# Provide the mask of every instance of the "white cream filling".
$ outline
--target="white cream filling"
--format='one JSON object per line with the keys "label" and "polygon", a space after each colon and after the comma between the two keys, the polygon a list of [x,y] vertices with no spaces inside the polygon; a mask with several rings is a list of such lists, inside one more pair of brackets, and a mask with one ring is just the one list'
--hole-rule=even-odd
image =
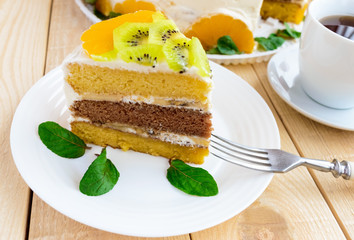
{"label": "white cream filling", "polygon": [[[202,148],[208,147],[208,143],[209,143],[208,139],[196,136],[189,136],[178,134],[167,132],[160,131],[156,131],[151,129],[146,131],[139,128],[127,126],[127,125],[115,123],[109,124],[103,124],[99,126],[111,128],[123,132],[134,134],[146,138],[152,138],[178,145],[192,147],[204,147]],[[75,121],[92,123],[89,119],[80,117],[76,117],[70,116],[68,120],[70,123]]]}

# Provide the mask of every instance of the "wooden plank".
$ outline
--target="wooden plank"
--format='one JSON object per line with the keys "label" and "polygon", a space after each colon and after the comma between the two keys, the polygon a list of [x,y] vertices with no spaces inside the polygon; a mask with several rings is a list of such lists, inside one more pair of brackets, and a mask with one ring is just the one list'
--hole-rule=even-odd
{"label": "wooden plank", "polygon": [[68,239],[103,240],[171,240],[190,240],[189,235],[185,235],[173,237],[159,238],[143,238],[133,237],[115,234],[96,229],[77,222],[63,215],[52,208],[42,201],[38,196],[34,195],[33,203],[32,208],[32,214],[30,229],[29,239],[36,239],[40,240],[47,239],[61,239],[65,240]]}
{"label": "wooden plank", "polygon": [[[63,215],[52,208],[42,201],[38,196],[34,194],[32,207],[30,227],[29,235],[29,239],[91,239],[95,240],[98,239],[102,240],[106,239],[113,240],[113,239],[120,240],[148,240],[152,238],[137,238],[114,234],[92,228],[77,222]],[[82,32],[88,28],[91,24],[75,4],[73,0],[55,0],[53,4],[50,28],[49,41],[47,57],[46,72],[58,66],[69,53],[81,43],[80,38]],[[152,239],[171,240],[190,240],[189,234],[180,236],[165,238],[154,238]]]}
{"label": "wooden plank", "polygon": [[[244,211],[235,217],[215,227],[199,232],[192,234],[192,240],[231,239],[338,239],[345,239],[344,235],[317,187],[306,168],[300,168],[285,174],[276,174],[270,185],[257,201]],[[252,85],[265,100],[270,107],[276,119],[280,132],[282,149],[293,153],[298,154],[289,136],[277,114],[261,83],[250,65],[244,66],[229,66],[228,68],[236,73]]]}
{"label": "wooden plank", "polygon": [[[287,130],[301,155],[306,157],[330,160],[336,158],[340,160],[347,160],[354,161],[354,132],[340,130],[326,126],[311,120],[305,117],[290,107],[278,96],[269,83],[267,77],[266,64],[256,64],[254,68],[262,82],[276,109],[282,119]],[[354,238],[354,216],[353,212],[354,200],[354,182],[341,179],[336,179],[329,173],[324,173],[310,170],[318,186],[345,234],[347,238]]]}
{"label": "wooden plank", "polygon": [[30,195],[30,190],[24,182],[16,168],[12,158],[9,139],[10,133],[10,129],[13,115],[20,100],[25,93],[43,74],[45,59],[49,18],[49,13],[51,2],[50,0],[35,0],[31,1],[11,0],[1,0],[0,3],[0,46],[1,50],[0,61],[0,143],[0,183],[0,239],[23,239],[26,235],[27,219]]}
{"label": "wooden plank", "polygon": [[[293,238],[303,238],[330,237],[334,239],[343,239],[344,237],[339,227],[306,170],[299,169],[286,175],[276,176],[267,191],[247,210],[224,224],[215,227],[192,235],[193,239],[238,239],[232,237],[239,237],[250,238],[254,236],[260,236],[273,235],[278,238],[286,237]],[[81,238],[96,239],[144,239],[111,234],[91,228],[76,222],[62,215],[47,205],[35,195],[33,201],[29,239],[51,239],[74,239]],[[48,50],[47,71],[60,64],[63,58],[80,43],[79,38],[82,31],[88,27],[89,23],[71,0],[60,1],[55,0],[53,8],[50,37]],[[252,82],[256,89],[266,98],[261,85],[250,66],[231,69],[242,74],[244,78]],[[283,145],[288,151],[297,152],[283,127],[281,133]],[[169,240],[176,239],[189,239],[188,235],[171,238],[164,238]],[[297,199],[297,202],[289,202],[289,199]],[[311,201],[308,201],[307,196],[311,196]]]}
{"label": "wooden plank", "polygon": [[85,15],[81,12],[79,8],[75,3],[75,1],[69,0],[62,1],[54,0],[53,3],[50,28],[49,41],[47,56],[46,67],[45,71],[46,73],[53,69],[61,64],[65,57],[71,53],[76,47],[80,46],[81,42],[80,38],[81,38],[82,33],[92,25],[92,22],[87,19]]}

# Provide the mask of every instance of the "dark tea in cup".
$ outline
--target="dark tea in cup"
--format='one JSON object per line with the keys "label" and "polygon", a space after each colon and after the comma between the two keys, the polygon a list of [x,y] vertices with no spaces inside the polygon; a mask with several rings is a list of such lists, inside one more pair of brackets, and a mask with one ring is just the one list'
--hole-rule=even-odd
{"label": "dark tea in cup", "polygon": [[344,16],[336,15],[334,16],[328,16],[323,18],[319,20],[323,25],[332,31],[342,36],[352,40],[354,41],[354,16]]}

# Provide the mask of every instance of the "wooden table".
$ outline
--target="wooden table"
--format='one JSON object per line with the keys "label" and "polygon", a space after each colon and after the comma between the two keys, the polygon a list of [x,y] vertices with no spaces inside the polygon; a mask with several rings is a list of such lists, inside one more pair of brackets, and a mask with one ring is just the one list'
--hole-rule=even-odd
{"label": "wooden table", "polygon": [[[46,73],[60,64],[66,55],[70,53],[80,42],[80,34],[92,24],[80,11],[73,0],[33,0],[29,1],[13,0],[0,0],[1,19],[0,24],[1,53],[0,60],[1,71],[0,104],[0,231],[0,239],[137,239],[146,239],[113,234],[86,226],[64,216],[53,209],[36,196],[21,178],[12,158],[9,142],[10,128],[13,115],[20,100],[27,90]],[[217,226],[195,233],[162,239],[175,240],[274,239],[354,239],[354,182],[336,179],[330,174],[312,171],[303,167],[288,173],[276,175],[267,189],[253,204],[240,214]],[[354,161],[354,132],[344,131],[324,126],[305,117],[295,111],[279,98],[268,83],[265,63],[249,65],[226,66],[253,86],[265,100],[275,116],[280,132],[282,149],[302,156],[330,160],[334,158]]]}

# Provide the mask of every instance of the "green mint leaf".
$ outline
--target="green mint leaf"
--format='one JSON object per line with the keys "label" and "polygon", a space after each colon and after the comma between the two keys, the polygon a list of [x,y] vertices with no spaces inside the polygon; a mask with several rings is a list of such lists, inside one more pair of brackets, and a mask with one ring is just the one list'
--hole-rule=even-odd
{"label": "green mint leaf", "polygon": [[167,178],[170,183],[175,187],[186,193],[191,195],[204,196],[214,196],[218,193],[218,189],[217,184],[212,176],[205,170],[201,168],[192,167],[186,164],[180,160],[173,160],[170,162],[170,166],[167,171]]}
{"label": "green mint leaf", "polygon": [[114,165],[110,160],[106,158],[106,149],[104,148],[99,156],[93,161],[84,175],[80,182],[79,188],[82,193],[89,196],[97,196],[102,195],[108,192],[113,189],[113,188],[117,182],[120,175],[118,171]]}
{"label": "green mint leaf", "polygon": [[85,149],[89,149],[86,145],[83,140],[82,140],[77,136],[73,133],[54,122],[49,121],[41,123],[38,128],[38,133],[41,140],[47,148],[56,154],[62,157],[69,158],[76,158],[80,157],[85,153]]}
{"label": "green mint leaf", "polygon": [[217,47],[210,49],[207,51],[205,52],[208,54],[221,54]]}
{"label": "green mint leaf", "polygon": [[280,37],[284,38],[285,39],[290,39],[291,37],[287,32],[286,30],[282,30],[278,29],[276,33],[277,36]]}
{"label": "green mint leaf", "polygon": [[86,3],[91,4],[92,4],[92,5],[96,3],[97,0],[85,0]]}
{"label": "green mint leaf", "polygon": [[286,30],[291,37],[294,38],[299,38],[301,36],[301,32],[299,32],[294,29],[290,28],[290,25],[289,27],[288,23],[285,22],[284,25],[286,26]]}
{"label": "green mint leaf", "polygon": [[117,17],[123,15],[120,13],[118,13],[111,11],[108,16],[108,18],[112,18]]}
{"label": "green mint leaf", "polygon": [[94,15],[100,19],[103,20],[105,20],[110,19],[108,18],[110,17],[106,16],[98,10],[95,8],[93,10]]}
{"label": "green mint leaf", "polygon": [[290,27],[286,22],[284,24],[286,28],[287,29],[279,30],[277,31],[276,35],[280,37],[282,37],[286,39],[292,39],[299,38],[301,36],[301,32],[299,32],[291,28]]}
{"label": "green mint leaf", "polygon": [[285,39],[281,37],[276,36],[276,34],[272,33],[274,34],[270,34],[268,38],[262,37],[257,37],[256,36],[255,41],[257,41],[262,49],[266,51],[274,50],[281,46],[285,41]]}
{"label": "green mint leaf", "polygon": [[220,53],[226,55],[240,54],[240,52],[230,36],[226,35],[221,37],[220,37],[217,42],[217,47]]}
{"label": "green mint leaf", "polygon": [[105,15],[101,12],[95,8],[94,8],[93,12],[95,16],[102,20],[106,20],[109,19],[122,15],[121,13],[117,13],[112,11],[108,14],[108,16]]}

